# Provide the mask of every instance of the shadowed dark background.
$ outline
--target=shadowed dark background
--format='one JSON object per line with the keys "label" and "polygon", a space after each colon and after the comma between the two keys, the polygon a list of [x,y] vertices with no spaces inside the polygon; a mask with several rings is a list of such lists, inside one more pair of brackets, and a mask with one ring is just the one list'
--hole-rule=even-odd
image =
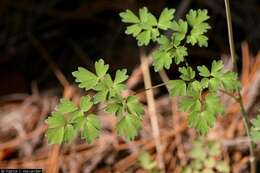
{"label": "shadowed dark background", "polygon": [[[30,93],[32,82],[36,83],[40,89],[60,87],[50,67],[50,63],[46,62],[46,56],[57,65],[69,80],[73,81],[71,74],[78,66],[83,66],[93,70],[93,62],[98,58],[104,58],[113,71],[118,68],[125,67],[131,71],[139,62],[139,50],[135,41],[132,37],[124,35],[125,25],[121,23],[118,13],[126,9],[130,9],[137,12],[140,7],[147,6],[151,12],[158,16],[164,7],[177,8],[176,17],[184,17],[185,13],[191,8],[206,8],[209,12],[211,29],[208,34],[209,38],[209,48],[203,48],[196,47],[191,49],[188,60],[195,64],[205,63],[208,64],[212,59],[229,52],[225,17],[224,0],[191,0],[173,1],[159,0],[155,1],[141,0],[76,0],[72,1],[68,0],[0,0],[0,72],[1,76],[0,95],[23,92]],[[260,3],[255,0],[243,0],[241,1],[231,1],[231,6],[233,18],[234,36],[236,47],[236,54],[241,55],[241,42],[246,41],[250,44],[253,54],[259,50],[260,31]],[[153,47],[146,48],[148,52]]]}

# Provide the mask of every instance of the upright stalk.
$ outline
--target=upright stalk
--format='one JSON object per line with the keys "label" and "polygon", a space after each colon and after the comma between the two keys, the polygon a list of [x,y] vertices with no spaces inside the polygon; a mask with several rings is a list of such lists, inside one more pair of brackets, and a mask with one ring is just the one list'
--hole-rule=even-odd
{"label": "upright stalk", "polygon": [[[246,112],[242,97],[242,96],[239,90],[239,97],[236,99],[240,106],[241,111],[244,124],[246,131],[246,133],[249,139],[249,143],[250,161],[250,172],[252,173],[256,173],[256,167],[254,149],[254,145],[251,139],[250,138],[250,133],[249,131],[250,127],[250,123],[249,121],[247,112]],[[225,4],[226,14],[228,30],[229,44],[231,56],[231,58],[233,66],[233,71],[237,71],[237,65],[235,55],[235,49],[233,35],[232,23],[230,6],[229,4],[229,0],[224,0]]]}
{"label": "upright stalk", "polygon": [[227,21],[228,31],[229,43],[231,58],[233,65],[233,71],[237,71],[237,65],[235,55],[235,46],[233,36],[232,22],[231,13],[229,2],[229,0],[224,0],[225,2],[226,15]]}

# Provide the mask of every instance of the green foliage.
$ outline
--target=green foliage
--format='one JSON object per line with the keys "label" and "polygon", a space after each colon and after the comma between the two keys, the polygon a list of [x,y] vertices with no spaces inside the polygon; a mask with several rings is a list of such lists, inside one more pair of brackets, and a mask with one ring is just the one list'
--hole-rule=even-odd
{"label": "green foliage", "polygon": [[[152,13],[150,13],[146,7],[142,7],[144,8],[139,9],[139,17],[136,16],[132,11],[128,10],[119,14],[122,19],[123,22],[131,24],[127,28],[125,33],[129,35],[132,35],[137,39],[139,47],[140,46],[149,44],[151,40],[155,41],[160,34],[159,32],[157,19],[155,17]],[[167,29],[167,20],[162,20],[161,18],[161,23],[162,27],[166,27]],[[169,17],[166,13],[164,16]]]}
{"label": "green foliage", "polygon": [[107,104],[105,110],[116,115],[118,119],[118,122],[116,126],[116,130],[119,135],[122,135],[129,139],[133,139],[138,133],[138,129],[140,128],[142,116],[144,112],[142,105],[135,96],[130,96],[126,98],[122,98],[121,94],[126,87],[124,83],[128,78],[126,69],[117,70],[114,79],[108,73],[109,65],[105,64],[103,60],[101,59],[95,63],[95,73],[91,72],[83,67],[79,67],[78,70],[72,73],[78,83],[80,88],[83,88],[87,91],[91,90],[96,93],[93,97],[89,96],[83,96],[81,99],[78,108],[71,100],[62,99],[56,109],[46,121],[48,125],[47,137],[50,144],[60,144],[64,142],[70,142],[75,138],[78,131],[81,131],[81,138],[86,140],[89,144],[100,135],[101,129],[101,123],[97,116],[92,113],[88,113],[93,105],[99,103],[103,103]]}
{"label": "green foliage", "polygon": [[149,153],[147,152],[142,153],[139,157],[138,160],[138,161],[141,167],[145,170],[150,172],[151,173],[157,173],[161,172],[156,168],[156,162],[153,160],[152,159]]}
{"label": "green foliage", "polygon": [[[208,43],[207,44],[208,38],[204,35],[210,28],[209,24],[205,22],[210,18],[207,14],[207,10],[190,10],[186,17],[186,20],[181,19],[177,20],[174,19],[174,15],[175,9],[171,9],[165,8],[160,15],[158,21],[152,13],[148,12],[147,8],[143,6],[143,8],[139,10],[139,17],[136,16],[132,11],[128,10],[119,14],[124,23],[130,24],[126,30],[126,34],[131,35],[136,38],[139,46],[148,45],[151,41],[159,43],[159,49],[155,51],[153,55],[154,63],[153,63],[155,71],[161,70],[164,68],[169,69],[173,61],[177,64],[179,64],[184,61],[186,56],[188,56],[188,52],[185,43],[189,43],[193,45],[198,44],[200,47],[205,46],[207,47]],[[170,30],[172,33],[169,38],[162,34],[164,30]]]}
{"label": "green foliage", "polygon": [[182,173],[201,173],[199,172],[206,173],[212,173],[216,172],[223,173],[228,173],[230,172],[230,168],[228,164],[223,160],[220,159],[221,154],[221,150],[220,145],[218,142],[214,141],[206,141],[201,139],[194,142],[193,145],[192,149],[189,154],[191,160],[189,164],[183,168]]}
{"label": "green foliage", "polygon": [[209,16],[207,14],[207,10],[200,10],[200,9],[196,11],[194,10],[190,10],[188,14],[186,16],[188,24],[192,27],[190,34],[187,36],[187,40],[186,42],[191,44],[192,45],[198,44],[201,47],[205,46],[206,47],[208,46],[208,42],[207,44],[208,38],[204,35],[210,27],[208,23],[204,22],[209,19]]}
{"label": "green foliage", "polygon": [[[183,111],[188,112],[188,122],[190,126],[196,129],[199,133],[204,134],[208,132],[210,128],[214,126],[215,120],[219,114],[223,113],[223,109],[220,104],[219,91],[234,92],[241,88],[236,73],[222,70],[224,66],[222,61],[213,61],[210,69],[204,65],[194,68],[188,65],[186,58],[188,54],[187,44],[202,46],[207,46],[208,37],[204,34],[211,28],[207,22],[209,18],[206,10],[190,10],[184,19],[174,20],[175,9],[171,9],[165,8],[157,19],[145,6],[139,10],[138,16],[134,14],[131,10],[127,10],[119,14],[123,23],[128,23],[125,33],[132,36],[136,39],[139,46],[145,46],[152,42],[158,43],[159,47],[153,54],[153,64],[155,72],[164,69],[169,69],[173,63],[179,66],[178,70],[180,74],[179,79],[171,80],[167,82],[167,87],[171,96],[182,96],[179,107]],[[95,62],[95,72],[92,72],[82,67],[72,73],[78,86],[86,91],[90,91],[95,95],[82,97],[78,106],[69,100],[62,99],[56,109],[46,121],[48,125],[47,137],[50,144],[52,144],[72,141],[76,137],[78,132],[81,131],[81,137],[90,143],[99,136],[102,128],[98,117],[90,111],[92,106],[100,103],[107,106],[103,109],[109,113],[115,114],[117,119],[116,130],[117,134],[124,136],[128,139],[132,139],[138,135],[138,131],[141,125],[142,116],[144,113],[143,107],[136,96],[123,97],[122,93],[126,88],[125,82],[128,78],[126,69],[117,70],[113,78],[108,72],[110,66],[101,59]],[[253,127],[251,131],[251,136],[256,142],[260,137],[258,117],[253,123]],[[163,33],[166,31],[173,34],[167,36]],[[213,165],[210,159],[208,165]]]}
{"label": "green foliage", "polygon": [[186,83],[182,80],[170,80],[168,83],[167,88],[168,86],[169,91],[171,96],[182,96],[186,95]]}
{"label": "green foliage", "polygon": [[252,121],[252,126],[250,132],[250,136],[253,142],[254,141],[256,143],[260,141],[260,115],[259,115],[254,119]]}

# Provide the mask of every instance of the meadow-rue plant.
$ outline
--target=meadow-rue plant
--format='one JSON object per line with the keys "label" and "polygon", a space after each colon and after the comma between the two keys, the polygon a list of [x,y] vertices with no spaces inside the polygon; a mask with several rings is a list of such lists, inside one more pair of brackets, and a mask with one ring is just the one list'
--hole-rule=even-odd
{"label": "meadow-rue plant", "polygon": [[[171,9],[165,8],[157,19],[145,6],[139,10],[139,15],[134,14],[131,10],[127,10],[119,14],[123,23],[128,24],[125,33],[134,37],[137,41],[138,46],[146,46],[153,42],[159,45],[158,49],[153,53],[153,64],[155,72],[165,69],[169,69],[173,63],[179,66],[178,70],[180,74],[179,79],[169,80],[166,84],[170,96],[182,96],[179,105],[180,110],[184,111],[189,113],[188,118],[189,126],[194,128],[201,134],[207,133],[211,127],[213,127],[217,116],[222,114],[224,110],[220,103],[219,92],[231,93],[238,91],[241,86],[236,73],[231,71],[225,71],[223,61],[219,60],[214,60],[209,68],[203,65],[193,68],[186,63],[186,59],[188,55],[188,45],[192,46],[207,47],[208,45],[207,31],[211,28],[207,22],[209,18],[207,10],[190,10],[187,14],[185,19],[174,20],[175,9]],[[122,92],[127,89],[125,82],[128,78],[126,69],[117,70],[114,78],[108,73],[109,67],[101,58],[95,64],[95,73],[79,66],[78,70],[72,73],[78,86],[86,91],[93,90],[95,96],[83,96],[80,101],[80,105],[76,106],[71,100],[61,99],[56,109],[46,121],[48,125],[47,137],[50,144],[59,144],[72,141],[80,130],[81,137],[90,143],[100,135],[101,127],[101,123],[98,117],[90,111],[92,106],[101,103],[106,105],[104,111],[114,114],[117,118],[116,131],[119,135],[124,136],[128,139],[134,139],[138,134],[144,112],[143,106],[135,95],[123,97]],[[254,121],[251,135],[254,139],[258,139],[259,131],[259,118]],[[164,31],[171,31],[171,35],[167,36]]]}

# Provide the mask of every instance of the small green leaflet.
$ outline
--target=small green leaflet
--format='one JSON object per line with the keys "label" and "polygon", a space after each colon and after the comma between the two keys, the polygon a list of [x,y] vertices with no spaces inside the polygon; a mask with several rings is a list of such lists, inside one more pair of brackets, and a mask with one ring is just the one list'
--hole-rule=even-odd
{"label": "small green leaflet", "polygon": [[197,68],[199,72],[199,75],[203,77],[209,77],[211,74],[207,67],[204,65],[202,66],[198,66]]}
{"label": "small green leaflet", "polygon": [[64,117],[61,113],[55,112],[46,120],[46,122],[48,125],[48,130],[46,136],[47,134],[48,143],[51,144],[61,144],[63,142],[64,134],[64,129],[65,121]]}
{"label": "small green leaflet", "polygon": [[175,9],[171,9],[165,8],[162,12],[159,18],[158,27],[161,29],[166,30],[171,27],[172,22],[171,21],[174,17]]}
{"label": "small green leaflet", "polygon": [[86,117],[84,116],[84,112],[87,112],[92,107],[93,103],[90,96],[81,97],[79,108],[72,102],[66,99],[62,99],[56,109],[52,114],[46,121],[48,125],[47,137],[50,144],[60,144],[64,142],[71,142],[75,138],[77,133],[79,129],[83,128],[82,133],[82,137],[90,143],[95,138],[99,135],[101,126],[97,117],[93,114],[91,114]]}
{"label": "small green leaflet", "polygon": [[97,103],[105,101],[108,97],[108,95],[110,91],[113,87],[113,82],[110,75],[108,74],[106,74],[102,80],[98,83],[94,89],[94,90],[98,92],[96,94],[94,97],[94,103],[97,104]]}
{"label": "small green leaflet", "polygon": [[195,71],[193,71],[191,67],[186,67],[188,68],[184,67],[180,67],[179,70],[179,71],[181,74],[180,78],[184,80],[184,81],[188,81],[192,80],[195,76]]}
{"label": "small green leaflet", "polygon": [[119,14],[123,22],[131,24],[128,26],[125,32],[126,34],[131,35],[137,39],[138,43],[139,46],[146,45],[148,45],[152,39],[154,42],[156,39],[160,34],[158,29],[157,26],[158,25],[157,20],[153,14],[149,12],[147,8],[146,7],[142,7],[144,8],[139,9],[139,19],[131,10],[127,10],[124,12],[122,12]]}
{"label": "small green leaflet", "polygon": [[79,88],[84,88],[86,91],[94,88],[98,82],[98,77],[93,73],[86,69],[82,67],[79,67],[78,70],[73,72],[72,75],[77,79],[75,80],[78,84],[79,82]]}
{"label": "small green leaflet", "polygon": [[182,80],[171,80],[167,83],[168,91],[169,89],[170,96],[185,96],[186,94],[186,83]]}
{"label": "small green leaflet", "polygon": [[215,121],[215,116],[212,112],[206,111],[202,111],[204,112],[193,112],[189,114],[188,120],[190,127],[191,127],[195,128],[198,132],[202,134],[206,134],[213,125]]}
{"label": "small green leaflet", "polygon": [[91,98],[90,96],[85,96],[81,97],[80,103],[80,107],[81,111],[85,112],[89,110],[93,105],[93,101],[92,103]]}
{"label": "small green leaflet", "polygon": [[108,64],[104,64],[104,60],[103,59],[99,59],[99,61],[95,62],[95,67],[96,73],[98,77],[98,78],[102,78],[107,72],[109,68],[109,65]]}
{"label": "small green leaflet", "polygon": [[253,142],[254,141],[256,143],[260,141],[260,116],[259,114],[256,118],[251,121],[252,122],[252,126],[250,132],[250,136]]}
{"label": "small green leaflet", "polygon": [[139,128],[140,128],[141,124],[141,120],[139,116],[129,114],[123,117],[122,118],[117,124],[116,126],[116,130],[118,134],[124,136],[128,139],[130,140],[137,136]]}
{"label": "small green leaflet", "polygon": [[122,69],[124,70],[117,70],[116,73],[114,82],[113,80],[112,80],[110,75],[108,74],[107,73],[104,77],[97,85],[94,89],[97,93],[94,97],[94,103],[96,104],[103,101],[108,100],[106,99],[114,97],[118,95],[126,88],[125,84],[121,84],[127,79],[128,79],[128,75],[126,75],[126,69]]}
{"label": "small green leaflet", "polygon": [[158,41],[160,45],[159,49],[154,52],[153,55],[154,62],[153,64],[155,71],[159,71],[163,69],[164,68],[169,69],[172,63],[172,59],[174,59],[175,63],[178,64],[184,61],[184,58],[188,55],[186,47],[182,46],[179,45],[179,42],[176,43],[175,37],[171,37],[171,39],[166,38],[168,37],[162,36],[158,39]]}
{"label": "small green leaflet", "polygon": [[176,45],[179,45],[181,41],[185,38],[188,28],[188,26],[187,22],[182,20],[183,19],[181,19],[177,21],[173,21],[171,25],[171,29],[175,31],[172,36],[174,41],[175,46]]}
{"label": "small green leaflet", "polygon": [[201,103],[199,99],[191,97],[184,97],[181,101],[179,106],[182,111],[189,112],[196,112],[200,111],[201,107]]}
{"label": "small green leaflet", "polygon": [[83,124],[82,135],[81,135],[84,140],[85,138],[88,143],[92,143],[94,139],[95,139],[100,135],[101,125],[100,121],[95,114],[91,114],[89,115],[85,118],[84,119]]}
{"label": "small green leaflet", "polygon": [[153,54],[154,64],[153,62],[154,70],[157,72],[163,69],[164,68],[169,69],[171,64],[172,64],[172,58],[169,52],[163,51],[157,50],[159,51],[155,51]]}
{"label": "small green leaflet", "polygon": [[208,39],[204,34],[211,28],[208,23],[204,22],[209,19],[209,16],[207,14],[207,10],[200,10],[200,9],[196,11],[194,10],[190,10],[188,14],[186,16],[188,23],[192,28],[191,32],[190,33],[187,38],[187,43],[189,43],[193,45],[197,44],[201,47],[203,46],[207,47],[208,45]]}
{"label": "small green leaflet", "polygon": [[77,110],[77,109],[76,105],[72,102],[66,99],[61,99],[60,102],[61,103],[57,106],[56,111],[58,111],[62,113],[69,113],[74,111]]}
{"label": "small green leaflet", "polygon": [[149,153],[147,152],[142,153],[140,156],[139,155],[138,161],[140,165],[143,169],[152,171],[155,167],[156,169],[156,162],[153,160],[152,159]]}
{"label": "small green leaflet", "polygon": [[224,109],[222,105],[220,104],[220,100],[218,95],[215,93],[211,93],[207,95],[205,101],[205,110],[209,111],[207,112],[212,112],[214,114],[219,114],[224,113]]}
{"label": "small green leaflet", "polygon": [[[61,99],[60,102],[60,103],[57,107],[55,112],[53,112],[51,116],[46,120],[46,122],[48,125],[48,129],[47,133],[48,143],[53,144],[60,144],[63,142],[70,142],[75,137],[76,131],[72,125],[66,123],[71,119],[72,115],[71,113],[77,110],[77,107],[70,101],[65,99]],[[65,115],[66,113],[66,117]]]}
{"label": "small green leaflet", "polygon": [[127,9],[126,11],[119,14],[122,19],[122,22],[127,23],[139,23],[140,21],[138,17],[130,10]]}
{"label": "small green leaflet", "polygon": [[96,74],[93,73],[86,69],[82,67],[79,67],[77,71],[73,72],[72,74],[76,79],[75,81],[79,83],[79,87],[81,88],[85,88],[86,91],[95,88],[99,81],[99,80],[103,78],[107,72],[109,67],[109,65],[105,64],[103,59],[99,59],[96,63],[95,61],[95,68]]}
{"label": "small green leaflet", "polygon": [[204,81],[202,82],[206,82],[205,85],[209,85],[209,89],[212,91],[216,91],[217,90],[222,86],[225,90],[230,91],[235,91],[235,90],[240,88],[240,83],[237,78],[237,74],[233,72],[223,72],[223,66],[224,68],[223,61],[220,61],[222,60],[216,61],[215,60],[212,62],[211,71],[204,65],[202,66],[198,66],[199,75],[202,76]]}
{"label": "small green leaflet", "polygon": [[129,96],[126,100],[126,106],[129,113],[130,114],[135,115],[141,117],[144,113],[143,105],[141,104],[136,96]]}

